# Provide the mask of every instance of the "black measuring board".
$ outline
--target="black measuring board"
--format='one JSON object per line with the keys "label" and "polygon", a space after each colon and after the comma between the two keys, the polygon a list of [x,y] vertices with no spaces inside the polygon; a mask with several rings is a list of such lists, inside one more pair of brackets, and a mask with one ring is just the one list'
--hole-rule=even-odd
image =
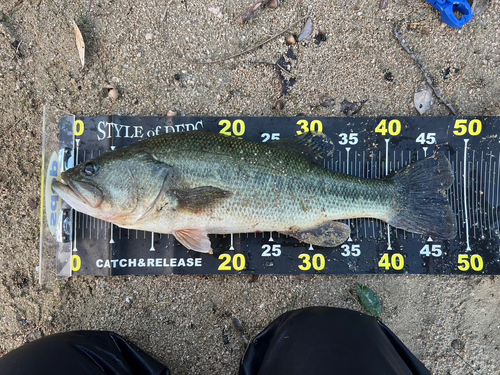
{"label": "black measuring board", "polygon": [[347,242],[336,248],[313,247],[278,233],[247,233],[228,235],[210,235],[214,254],[202,254],[187,250],[170,235],[124,229],[77,212],[66,213],[72,217],[71,231],[61,236],[72,245],[72,275],[227,274],[370,274],[396,273],[417,274],[500,274],[500,141],[497,134],[500,129],[500,117],[398,117],[374,118],[254,117],[143,117],[108,116],[104,117],[75,117],[75,121],[60,121],[60,145],[73,144],[73,148],[64,152],[78,164],[104,153],[156,135],[181,131],[207,130],[259,142],[269,142],[309,131],[324,132],[335,144],[335,154],[325,162],[325,168],[363,178],[379,179],[410,163],[432,155],[437,148],[449,159],[455,176],[454,182],[448,193],[451,207],[457,218],[457,234],[455,239],[443,241],[402,231],[376,219],[353,219],[344,221],[351,226],[351,236]]}

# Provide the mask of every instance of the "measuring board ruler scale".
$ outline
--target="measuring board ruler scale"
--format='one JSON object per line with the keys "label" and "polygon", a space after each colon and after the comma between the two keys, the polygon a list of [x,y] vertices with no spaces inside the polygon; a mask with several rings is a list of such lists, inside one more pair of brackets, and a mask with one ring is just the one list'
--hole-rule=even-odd
{"label": "measuring board ruler scale", "polygon": [[500,274],[500,142],[497,136],[500,126],[499,117],[408,117],[374,118],[252,117],[68,117],[59,120],[59,160],[61,171],[107,152],[155,135],[201,129],[260,142],[269,142],[310,131],[323,132],[335,142],[335,154],[325,162],[325,168],[364,178],[379,179],[410,163],[432,155],[437,147],[449,159],[455,176],[454,182],[448,193],[451,207],[457,218],[457,237],[452,240],[439,240],[398,230],[379,220],[369,219],[344,220],[351,228],[351,235],[347,242],[336,248],[313,247],[278,233],[249,233],[226,235],[210,235],[214,254],[202,254],[187,250],[170,235],[125,229],[74,211],[62,202],[55,236],[58,238],[57,275],[229,274],[369,274],[392,273],[419,274]]}

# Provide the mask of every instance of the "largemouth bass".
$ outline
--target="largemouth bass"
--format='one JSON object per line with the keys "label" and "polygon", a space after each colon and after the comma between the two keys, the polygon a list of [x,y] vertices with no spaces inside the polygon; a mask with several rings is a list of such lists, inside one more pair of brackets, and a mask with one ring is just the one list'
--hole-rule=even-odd
{"label": "largemouth bass", "polygon": [[125,148],[109,152],[62,173],[62,182],[53,182],[53,189],[76,210],[123,227],[173,235],[186,248],[201,252],[212,252],[208,234],[219,234],[275,231],[292,236],[303,242],[326,247],[335,247],[346,241],[350,234],[350,226],[336,220],[358,218],[375,218],[410,232],[446,239],[455,237],[455,217],[448,203],[446,191],[452,184],[453,176],[449,162],[441,153],[406,166],[383,180],[364,179],[330,171],[322,167],[324,157],[333,154],[333,143],[323,134],[307,134],[270,143],[259,143],[203,131],[161,135],[135,143]]}

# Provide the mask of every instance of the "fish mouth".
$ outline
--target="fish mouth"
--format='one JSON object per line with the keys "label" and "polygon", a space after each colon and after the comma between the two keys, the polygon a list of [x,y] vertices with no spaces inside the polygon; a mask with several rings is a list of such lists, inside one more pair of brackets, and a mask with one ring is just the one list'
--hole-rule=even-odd
{"label": "fish mouth", "polygon": [[103,199],[103,195],[101,190],[98,187],[91,183],[86,181],[75,181],[69,178],[66,178],[64,171],[61,175],[61,181],[54,180],[52,184],[52,188],[59,196],[76,209],[82,212],[89,211],[81,208],[84,207],[96,209],[100,205]]}

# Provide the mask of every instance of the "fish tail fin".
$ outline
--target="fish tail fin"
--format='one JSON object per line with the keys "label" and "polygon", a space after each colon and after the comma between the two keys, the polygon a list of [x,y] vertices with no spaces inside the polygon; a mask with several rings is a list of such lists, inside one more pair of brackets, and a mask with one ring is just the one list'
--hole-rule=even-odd
{"label": "fish tail fin", "polygon": [[396,198],[387,222],[393,226],[407,231],[443,239],[453,239],[456,235],[456,218],[450,207],[446,191],[452,184],[454,178],[449,161],[443,154],[438,152],[431,157],[413,163],[394,173],[389,179],[395,186]]}

